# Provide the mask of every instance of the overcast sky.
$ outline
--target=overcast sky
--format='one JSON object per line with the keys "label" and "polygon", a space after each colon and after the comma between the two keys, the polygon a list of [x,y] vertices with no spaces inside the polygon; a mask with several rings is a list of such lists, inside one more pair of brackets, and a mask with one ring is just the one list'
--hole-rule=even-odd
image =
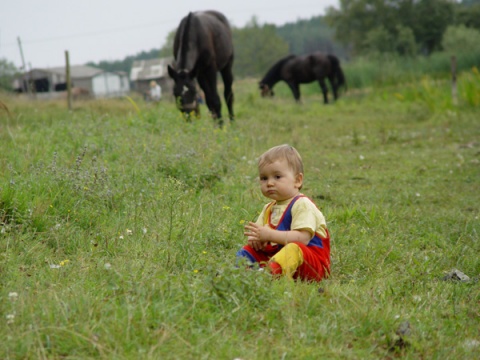
{"label": "overcast sky", "polygon": [[0,11],[0,59],[7,59],[19,68],[23,65],[18,40],[20,38],[27,68],[51,67],[65,65],[65,50],[69,51],[70,64],[74,65],[83,64],[89,61],[114,60],[121,60],[127,56],[163,46],[169,32],[176,29],[181,19],[191,11],[214,9],[224,13],[233,26],[242,28],[255,15],[260,24],[269,23],[280,25],[300,19],[308,19],[314,16],[325,14],[325,9],[330,6],[338,7],[338,0],[189,0],[138,0],[134,1],[122,0],[5,0]]}

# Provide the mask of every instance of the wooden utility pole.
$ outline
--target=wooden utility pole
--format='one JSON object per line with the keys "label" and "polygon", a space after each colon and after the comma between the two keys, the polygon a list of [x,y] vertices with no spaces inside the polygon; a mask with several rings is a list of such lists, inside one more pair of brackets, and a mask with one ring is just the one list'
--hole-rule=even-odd
{"label": "wooden utility pole", "polygon": [[457,105],[458,104],[457,93],[457,88],[456,69],[456,56],[452,56],[451,59],[451,68],[452,82],[451,86],[452,96],[452,101],[453,105]]}
{"label": "wooden utility pole", "polygon": [[[26,82],[26,86],[25,90],[28,94],[30,91],[30,89],[29,78],[27,74],[27,70],[24,57],[21,41],[20,37],[17,37],[17,40],[20,52],[22,63],[24,74],[24,78]],[[24,84],[22,82],[22,89]]]}
{"label": "wooden utility pole", "polygon": [[69,53],[66,49],[65,53],[66,69],[66,79],[67,95],[67,99],[68,109],[71,110],[72,110],[72,106],[71,89],[71,85],[70,68],[69,57]]}

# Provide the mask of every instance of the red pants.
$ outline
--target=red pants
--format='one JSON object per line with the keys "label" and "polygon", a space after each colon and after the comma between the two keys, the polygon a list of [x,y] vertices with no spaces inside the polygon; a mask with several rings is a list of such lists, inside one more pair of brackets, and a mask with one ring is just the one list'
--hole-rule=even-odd
{"label": "red pants", "polygon": [[[303,264],[299,266],[293,276],[294,279],[299,279],[307,281],[320,281],[328,276],[330,269],[330,264],[329,257],[324,249],[317,246],[307,246],[302,243],[294,242],[295,244],[299,246],[302,252],[304,260]],[[268,244],[264,250],[256,251],[248,245],[245,245],[239,253],[245,251],[258,262],[260,267],[265,267],[271,258],[279,251],[278,247]]]}

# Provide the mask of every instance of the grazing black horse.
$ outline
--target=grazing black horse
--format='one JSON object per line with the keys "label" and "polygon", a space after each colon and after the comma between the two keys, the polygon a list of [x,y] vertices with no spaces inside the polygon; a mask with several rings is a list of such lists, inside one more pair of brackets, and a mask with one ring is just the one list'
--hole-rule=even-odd
{"label": "grazing black horse", "polygon": [[205,96],[206,104],[211,113],[213,118],[218,120],[220,127],[223,123],[221,112],[221,103],[217,88],[217,72],[221,73],[224,84],[224,95],[231,121],[234,117],[233,110],[234,95],[232,89],[233,78],[232,69],[234,57],[231,31],[228,21],[224,15],[216,11],[205,11],[203,12],[191,12],[185,17],[181,21],[175,35],[173,48],[175,61],[174,66],[168,66],[168,73],[175,82],[173,91],[179,110],[186,114],[193,112],[199,114],[198,96],[196,90],[196,79]]}
{"label": "grazing black horse", "polygon": [[274,65],[273,65],[259,84],[262,96],[273,96],[274,94],[272,89],[275,84],[282,80],[286,82],[290,88],[296,101],[300,101],[300,93],[299,84],[318,81],[323,93],[324,99],[324,104],[328,103],[328,90],[326,85],[325,78],[328,78],[332,88],[335,101],[338,97],[338,90],[340,86],[346,85],[344,73],[341,68],[339,59],[333,55],[326,55],[316,52],[308,55],[300,56],[290,55],[280,60]]}

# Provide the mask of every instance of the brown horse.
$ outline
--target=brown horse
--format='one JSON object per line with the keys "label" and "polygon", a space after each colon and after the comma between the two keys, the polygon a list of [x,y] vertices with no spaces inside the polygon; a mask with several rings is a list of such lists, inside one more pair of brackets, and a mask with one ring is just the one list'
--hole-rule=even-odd
{"label": "brown horse", "polygon": [[221,112],[221,103],[217,88],[217,72],[221,73],[224,84],[224,95],[231,121],[234,117],[233,110],[233,103],[234,97],[232,89],[233,79],[232,68],[234,57],[231,31],[228,21],[224,15],[216,11],[192,12],[182,19],[176,32],[174,40],[174,56],[175,62],[173,66],[168,66],[168,73],[175,83],[173,91],[179,110],[188,115],[192,112],[199,114],[198,96],[196,90],[196,79],[205,96],[206,104],[214,119],[217,119],[220,126],[223,124]]}
{"label": "brown horse", "polygon": [[300,93],[299,84],[310,83],[314,81],[318,81],[323,93],[324,103],[328,104],[328,89],[325,82],[325,78],[328,78],[333,90],[334,99],[338,99],[338,90],[340,86],[346,85],[344,73],[341,68],[339,59],[333,55],[326,55],[316,52],[305,56],[300,56],[290,55],[280,60],[273,65],[259,84],[262,96],[273,96],[273,86],[278,82],[283,80],[287,83],[291,90],[296,101],[300,101]]}

